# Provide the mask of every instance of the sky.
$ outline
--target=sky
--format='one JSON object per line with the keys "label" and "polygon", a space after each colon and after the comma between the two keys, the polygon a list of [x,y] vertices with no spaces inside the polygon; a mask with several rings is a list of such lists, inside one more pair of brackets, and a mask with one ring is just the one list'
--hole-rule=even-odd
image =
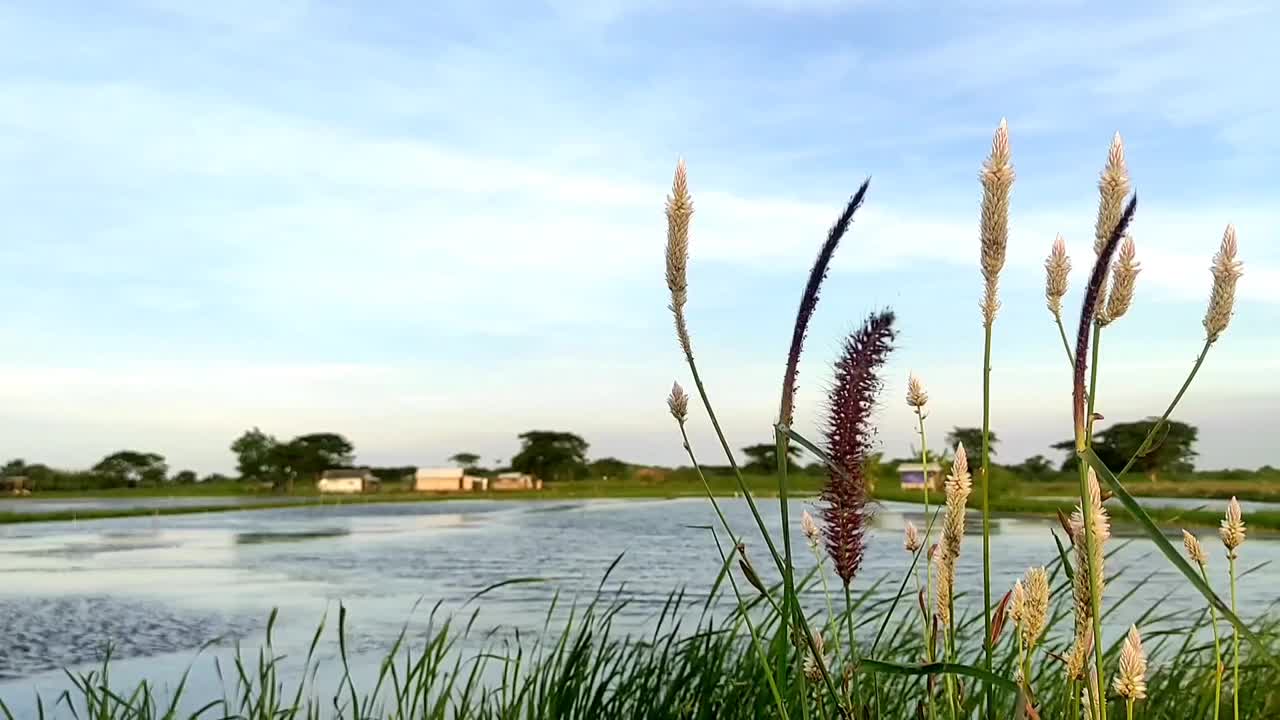
{"label": "sky", "polygon": [[[1075,263],[1066,319],[1074,325],[1091,250],[1099,176],[1113,133],[1121,132],[1140,207],[1133,229],[1142,268],[1134,309],[1103,334],[1098,399],[1103,425],[1161,413],[1200,351],[1210,263],[1228,221],[1237,225],[1244,268],[1235,318],[1173,417],[1199,426],[1201,468],[1278,465],[1280,277],[1280,101],[1263,69],[1280,66],[1280,7],[1272,3],[1137,2],[1133,3],[876,0],[589,0],[380,2],[135,0],[109,3],[43,1],[0,6],[0,456],[81,468],[122,447],[164,453],[173,468],[229,472],[233,438],[253,425],[281,437],[332,430],[352,439],[360,463],[438,465],[460,450],[505,463],[527,429],[573,430],[590,442],[590,456],[674,465],[686,460],[664,400],[673,379],[689,384],[666,305],[663,202],[678,158],[686,159],[696,211],[691,238],[689,325],[707,389],[734,447],[769,441],[792,321],[807,271],[828,227],[864,177],[873,183],[825,286],[801,367],[796,428],[816,436],[840,340],[876,308],[893,307],[901,335],[886,370],[877,441],[891,458],[919,445],[903,396],[908,372],[918,373],[930,392],[929,434],[935,446],[953,425],[980,425],[982,401],[977,174],[999,121],[1007,117],[1017,175],[993,359],[992,421],[1000,462],[1017,462],[1071,435],[1069,366],[1043,296],[1043,258],[1060,232]],[[723,464],[704,412],[695,406],[689,426],[700,461]]]}

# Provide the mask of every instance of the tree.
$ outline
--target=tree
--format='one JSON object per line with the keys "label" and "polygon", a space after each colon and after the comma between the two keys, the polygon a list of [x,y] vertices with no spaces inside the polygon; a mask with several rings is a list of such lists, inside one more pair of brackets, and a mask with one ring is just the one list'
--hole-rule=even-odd
{"label": "tree", "polygon": [[261,482],[270,480],[272,452],[278,442],[274,437],[262,432],[259,428],[254,427],[235,440],[229,448],[237,455],[237,470],[243,480]]}
{"label": "tree", "polygon": [[629,470],[628,464],[616,458],[610,457],[606,457],[592,462],[589,469],[592,476],[604,479],[612,478],[617,479],[625,477]]}
{"label": "tree", "polygon": [[480,458],[478,454],[467,452],[459,452],[449,458],[450,461],[456,464],[460,467],[468,469],[476,465]]}
{"label": "tree", "polygon": [[164,457],[158,454],[124,450],[107,456],[93,467],[92,471],[103,477],[111,485],[134,487],[141,485],[158,485],[164,482],[168,469]]}
{"label": "tree", "polygon": [[589,446],[585,440],[576,434],[567,432],[534,430],[526,432],[518,436],[522,443],[521,451],[511,459],[511,468],[517,471],[527,473],[544,480],[563,480],[583,476],[586,471],[586,452]]}
{"label": "tree", "polygon": [[188,470],[182,470],[172,476],[170,482],[174,484],[190,485],[195,484],[198,480],[198,476],[194,471]]}
{"label": "tree", "polygon": [[[1153,437],[1151,446],[1144,449],[1143,442],[1160,418],[1149,417],[1140,421],[1114,424],[1093,434],[1092,448],[1106,466],[1117,472],[1136,455],[1132,469],[1144,473],[1153,483],[1161,472],[1194,470],[1193,460],[1199,454],[1192,448],[1198,437],[1198,428],[1172,419],[1163,422]],[[1052,448],[1068,452],[1062,470],[1075,470],[1077,459],[1074,439],[1053,444]]]}
{"label": "tree", "polygon": [[0,477],[8,477],[25,476],[27,473],[27,465],[24,460],[15,458],[4,464],[0,471]]}
{"label": "tree", "polygon": [[[742,448],[742,453],[749,459],[743,469],[751,472],[764,473],[773,473],[778,470],[776,443],[767,443],[754,445]],[[794,444],[787,444],[788,470],[795,466],[797,458],[802,454],[801,448]]]}
{"label": "tree", "polygon": [[1034,479],[1042,478],[1052,472],[1053,468],[1051,462],[1042,455],[1038,454],[1025,459],[1018,467],[1017,465],[1015,469],[1022,474]]}
{"label": "tree", "polygon": [[202,484],[218,484],[231,482],[234,479],[220,473],[212,473],[201,478],[199,482]]}
{"label": "tree", "polygon": [[352,463],[354,447],[344,436],[334,433],[313,433],[294,438],[289,444],[292,448],[292,452],[287,454],[291,459],[295,473],[300,476],[311,476],[317,480],[324,471],[332,468],[348,466]]}
{"label": "tree", "polygon": [[[964,427],[955,427],[948,434],[946,438],[949,449],[953,450],[958,444],[963,443],[967,454],[970,466],[975,468],[980,465],[980,457],[982,442],[982,428]],[[996,446],[999,441],[996,434],[993,430],[989,435],[989,454],[993,457],[996,453]]]}

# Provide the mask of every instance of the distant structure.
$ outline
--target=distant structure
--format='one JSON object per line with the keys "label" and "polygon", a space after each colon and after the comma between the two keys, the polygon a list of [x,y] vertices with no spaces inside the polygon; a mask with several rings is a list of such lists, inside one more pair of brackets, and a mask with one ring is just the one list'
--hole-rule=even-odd
{"label": "distant structure", "polygon": [[31,484],[28,478],[24,476],[7,476],[5,477],[0,477],[0,492],[16,495],[31,495]]}
{"label": "distant structure", "polygon": [[489,489],[496,491],[523,490],[542,490],[542,481],[527,473],[513,472],[505,472],[497,475],[489,484]]}
{"label": "distant structure", "polygon": [[418,468],[414,474],[413,479],[413,490],[420,492],[458,492],[481,491],[488,489],[488,478],[467,475],[464,468]]}
{"label": "distant structure", "polygon": [[926,465],[918,463],[903,463],[898,466],[897,471],[899,475],[901,488],[905,490],[924,490],[926,481],[926,474],[929,489],[933,490],[941,488],[941,469],[938,463],[932,461]]}
{"label": "distant structure", "polygon": [[332,469],[324,471],[317,483],[317,488],[320,493],[331,494],[357,494],[377,491],[380,485],[379,481],[369,469]]}

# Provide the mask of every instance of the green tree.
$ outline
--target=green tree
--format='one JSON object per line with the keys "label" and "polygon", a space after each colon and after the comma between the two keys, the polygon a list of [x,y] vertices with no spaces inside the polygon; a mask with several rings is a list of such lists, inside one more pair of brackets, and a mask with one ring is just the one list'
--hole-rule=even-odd
{"label": "green tree", "polygon": [[164,482],[168,469],[164,457],[158,454],[124,450],[109,455],[93,466],[92,471],[105,479],[110,485],[117,486],[135,487],[141,485],[158,485]]}
{"label": "green tree", "polygon": [[[958,444],[963,442],[971,469],[980,466],[980,456],[982,444],[982,428],[970,427],[954,427],[946,437],[948,448],[953,451]],[[993,430],[989,435],[989,452],[991,456],[996,455],[996,446],[999,441],[996,434]]]}
{"label": "green tree", "polygon": [[254,427],[235,440],[229,448],[237,457],[237,470],[242,479],[247,481],[260,482],[272,480],[271,473],[272,452],[279,443],[275,438]]}
{"label": "green tree", "polygon": [[480,455],[470,452],[458,452],[448,459],[460,467],[468,469],[475,466],[480,459]]}
{"label": "green tree", "polygon": [[188,470],[183,470],[174,474],[170,480],[170,482],[174,484],[189,485],[195,484],[198,480],[198,475],[194,471]]}
{"label": "green tree", "polygon": [[[769,474],[777,471],[777,458],[776,443],[765,443],[744,447],[740,450],[748,458],[748,462],[744,465],[743,470],[756,473]],[[802,455],[802,450],[797,444],[788,444],[787,448],[788,462],[788,471],[797,466],[797,459]]]}
{"label": "green tree", "polygon": [[323,471],[334,468],[350,466],[354,459],[354,447],[344,436],[334,433],[313,433],[294,438],[289,444],[293,450],[285,455],[291,459],[295,476],[307,476],[318,480]]}
{"label": "green tree", "polygon": [[0,471],[0,477],[11,477],[27,475],[27,465],[23,459],[15,458],[4,464]]}
{"label": "green tree", "polygon": [[[1160,473],[1174,471],[1189,472],[1194,469],[1194,458],[1199,454],[1192,448],[1198,437],[1198,427],[1173,420],[1166,420],[1155,433],[1150,446],[1144,449],[1142,443],[1160,419],[1154,416],[1139,421],[1115,424],[1094,433],[1092,449],[1108,467],[1117,472],[1127,464],[1130,458],[1138,454],[1132,469],[1144,474],[1154,483]],[[1063,466],[1064,471],[1075,469],[1077,460],[1074,440],[1066,440],[1051,446],[1067,453]]]}
{"label": "green tree", "polygon": [[608,478],[619,479],[623,478],[628,474],[630,466],[626,463],[616,458],[610,457],[595,460],[589,465],[590,473],[593,477],[608,479]]}
{"label": "green tree", "polygon": [[217,484],[230,482],[234,479],[220,473],[211,473],[201,478],[200,483],[205,484]]}
{"label": "green tree", "polygon": [[565,480],[583,476],[587,472],[586,455],[589,444],[577,434],[567,432],[534,430],[526,432],[518,436],[522,444],[521,450],[512,458],[511,466],[514,470],[527,473],[544,480]]}
{"label": "green tree", "polygon": [[1053,472],[1053,467],[1051,462],[1042,455],[1039,454],[1026,458],[1019,466],[1014,466],[1014,470],[1031,479],[1041,479]]}

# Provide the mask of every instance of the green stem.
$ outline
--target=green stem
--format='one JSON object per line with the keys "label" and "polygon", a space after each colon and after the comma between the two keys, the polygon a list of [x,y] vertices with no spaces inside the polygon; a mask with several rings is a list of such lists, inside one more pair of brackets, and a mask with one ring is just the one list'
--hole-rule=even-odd
{"label": "green stem", "polygon": [[[981,453],[982,471],[983,587],[984,633],[983,641],[985,670],[991,673],[993,650],[991,643],[991,582],[990,537],[989,488],[990,480],[990,404],[992,327],[988,322],[985,329],[983,372],[983,432]],[[987,683],[985,696],[986,704],[986,715],[989,720],[994,720],[994,709],[991,686]]]}
{"label": "green stem", "polygon": [[[795,596],[793,581],[793,564],[787,492],[788,478],[787,452],[788,448],[787,437],[777,426],[775,432],[775,445],[777,454],[779,505],[784,553],[783,588],[783,618],[791,617],[793,605],[798,608],[798,600]],[[779,675],[782,679],[782,691],[786,693],[786,659],[790,652],[788,638],[789,622],[784,622],[779,629],[781,645],[785,650],[779,656]]]}
{"label": "green stem", "polygon": [[835,641],[834,624],[837,617],[834,611],[830,596],[829,587],[825,573],[825,564],[822,556],[818,548],[815,544],[811,549],[817,563],[818,570],[828,611],[828,620],[826,626],[826,631]]}
{"label": "green stem", "polygon": [[[1085,528],[1091,613],[1092,617],[1096,674],[1100,683],[1105,676],[1104,652],[1101,628],[1101,595],[1097,580],[1100,569],[1093,567],[1095,559],[1101,555],[1097,550],[1099,539],[1094,536],[1092,523],[1088,521],[1091,511],[1091,501],[1088,486],[1088,464],[1079,460],[1079,469],[1082,516],[1087,519],[1083,524]],[[1088,448],[1092,443],[1098,369],[1099,350],[1101,327],[1094,323],[1089,391],[1087,399],[1086,428],[1083,438],[1077,438],[1077,444]],[[1095,698],[1091,705],[1091,711],[1100,720],[1106,720],[1105,698]],[[1086,676],[1086,683],[1091,693],[1095,692],[1092,684]]]}
{"label": "green stem", "polygon": [[[1240,720],[1239,708],[1240,678],[1239,665],[1240,655],[1239,634],[1238,630],[1233,630],[1233,716],[1235,720]],[[1229,563],[1231,602],[1232,612],[1238,616],[1236,585],[1235,550],[1231,550],[1228,555]]]}
{"label": "green stem", "polygon": [[1127,720],[1133,720],[1133,712],[1134,702],[1131,698],[1127,702]]}
{"label": "green stem", "polygon": [[[930,531],[932,527],[932,520],[926,528],[922,546],[922,550],[926,553],[926,582],[924,590],[924,610],[926,625],[925,632],[926,644],[925,648],[926,658],[930,663],[934,660],[931,649],[927,641],[928,635],[928,628],[931,618],[932,563],[927,561],[927,556],[930,540]],[[921,438],[921,461],[924,479],[924,516],[929,518],[929,482],[927,440],[922,409],[917,408],[919,433]]]}
{"label": "green stem", "polygon": [[[850,586],[846,583],[844,586],[844,591],[846,603],[845,616],[847,633],[848,633],[849,662],[856,666],[858,655],[855,638],[854,625],[852,617],[853,613],[853,606]],[[857,693],[858,697],[855,706],[861,706],[860,689]],[[855,669],[855,679],[858,674]]]}
{"label": "green stem", "polygon": [[[1215,657],[1215,687],[1214,720],[1218,720],[1220,712],[1221,692],[1221,683],[1224,670],[1222,660],[1219,636],[1217,625],[1217,616],[1215,607],[1210,602],[1209,606],[1214,643]],[[1205,567],[1200,565],[1202,579],[1208,585],[1209,581]]]}
{"label": "green stem", "polygon": [[1064,327],[1062,323],[1060,315],[1055,315],[1055,321],[1060,333],[1060,336],[1069,361],[1069,365],[1074,366],[1075,359]]}
{"label": "green stem", "polygon": [[1168,418],[1179,403],[1200,369],[1213,343],[1207,339],[1195,361],[1191,370],[1177,393],[1157,422],[1152,426],[1140,447],[1140,451],[1134,453],[1123,468],[1115,476],[1117,480],[1121,479],[1133,466],[1142,453],[1142,449],[1147,447],[1163,423]]}

